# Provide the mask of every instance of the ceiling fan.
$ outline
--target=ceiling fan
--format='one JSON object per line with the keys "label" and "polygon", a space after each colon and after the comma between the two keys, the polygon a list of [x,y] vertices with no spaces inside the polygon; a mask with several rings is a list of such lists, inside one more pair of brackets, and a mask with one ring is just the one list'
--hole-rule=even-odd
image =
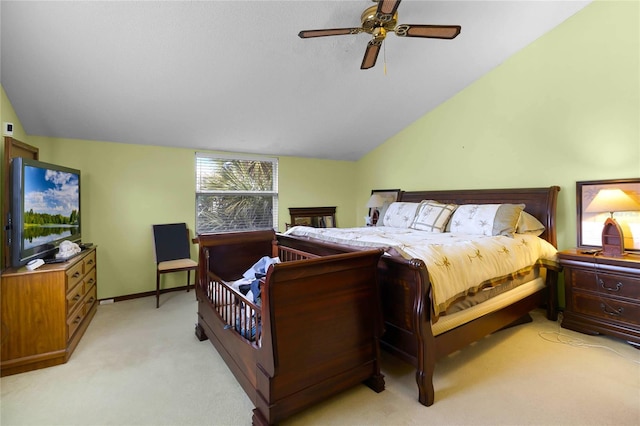
{"label": "ceiling fan", "polygon": [[366,9],[361,16],[362,27],[312,30],[300,31],[298,35],[302,38],[309,38],[340,35],[358,34],[364,32],[371,34],[373,38],[367,45],[360,69],[369,69],[375,65],[382,43],[386,36],[387,32],[395,32],[396,36],[405,37],[434,38],[441,39],[453,39],[460,33],[461,27],[457,25],[413,25],[403,24],[397,25],[397,9],[402,0],[371,0],[378,3]]}

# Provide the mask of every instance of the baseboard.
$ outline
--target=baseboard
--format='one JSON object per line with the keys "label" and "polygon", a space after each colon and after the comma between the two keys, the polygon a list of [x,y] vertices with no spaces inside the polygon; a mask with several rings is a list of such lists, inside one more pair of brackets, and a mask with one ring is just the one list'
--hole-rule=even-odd
{"label": "baseboard", "polygon": [[[147,291],[149,292],[138,293],[121,296],[104,298],[105,299],[99,299],[99,303],[105,300],[116,302],[134,299],[147,297],[151,296],[155,296],[156,293],[154,289],[153,291]],[[189,291],[187,290],[195,289],[195,285],[190,285],[188,286],[183,286],[165,289],[160,289],[160,294],[163,294],[176,291]]]}

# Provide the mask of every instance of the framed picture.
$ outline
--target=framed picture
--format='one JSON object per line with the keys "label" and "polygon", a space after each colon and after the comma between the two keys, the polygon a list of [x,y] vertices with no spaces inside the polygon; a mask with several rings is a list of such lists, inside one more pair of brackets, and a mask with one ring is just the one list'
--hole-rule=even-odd
{"label": "framed picture", "polygon": [[606,209],[598,206],[594,201],[601,190],[620,190],[633,201],[640,206],[640,205],[640,178],[622,179],[576,182],[577,211],[577,238],[579,247],[602,247],[602,232],[606,219],[612,216],[618,223],[623,232],[624,246],[625,250],[640,252],[640,207],[636,210],[626,211],[601,211]]}
{"label": "framed picture", "polygon": [[371,196],[367,205],[369,208],[369,220],[367,224],[372,226],[376,225],[378,219],[381,211],[384,206],[398,200],[401,192],[401,189],[375,189],[371,191]]}
{"label": "framed picture", "polygon": [[294,220],[294,227],[295,225],[306,226],[312,226],[312,217],[296,217]]}

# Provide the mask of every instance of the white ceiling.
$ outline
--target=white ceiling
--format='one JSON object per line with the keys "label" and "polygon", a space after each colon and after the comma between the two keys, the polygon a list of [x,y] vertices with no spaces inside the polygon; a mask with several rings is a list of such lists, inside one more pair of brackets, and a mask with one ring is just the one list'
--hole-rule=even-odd
{"label": "white ceiling", "polygon": [[117,1],[95,2],[69,1],[1,1],[1,82],[27,134],[32,135],[239,152],[347,160],[357,160],[439,104],[448,99],[512,55],[584,7],[590,1],[427,1],[405,0],[399,6],[399,23],[461,25],[461,34],[454,40],[401,38],[389,33],[375,67],[366,71],[359,68],[370,35],[364,34],[305,39],[297,37],[299,30],[359,26],[360,13],[372,4],[370,0],[336,1],[326,0],[268,1]]}

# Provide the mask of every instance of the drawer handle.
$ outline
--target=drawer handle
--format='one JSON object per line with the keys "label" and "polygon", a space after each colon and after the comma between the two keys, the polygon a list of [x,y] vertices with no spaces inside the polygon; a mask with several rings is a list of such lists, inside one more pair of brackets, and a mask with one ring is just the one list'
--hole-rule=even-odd
{"label": "drawer handle", "polygon": [[89,260],[87,263],[87,265],[92,265],[94,263],[93,260]]}
{"label": "drawer handle", "polygon": [[616,310],[611,310],[612,308],[607,309],[609,308],[603,303],[600,304],[600,305],[604,313],[613,316],[621,316],[624,311],[625,310],[621,307]]}
{"label": "drawer handle", "polygon": [[89,285],[90,284],[93,284],[94,283],[94,279],[92,278],[88,280]]}
{"label": "drawer handle", "polygon": [[607,287],[602,279],[599,279],[600,284],[602,288],[608,291],[614,292],[618,292],[623,286],[623,283],[621,282],[617,282],[615,288],[611,287]]}
{"label": "drawer handle", "polygon": [[80,299],[80,295],[78,294],[74,296],[72,300],[75,301],[79,300]]}
{"label": "drawer handle", "polygon": [[79,277],[80,276],[80,272],[77,272],[73,274],[72,277],[75,278]]}
{"label": "drawer handle", "polygon": [[75,320],[73,322],[74,324],[78,324],[81,321],[82,317],[78,316],[77,316]]}

